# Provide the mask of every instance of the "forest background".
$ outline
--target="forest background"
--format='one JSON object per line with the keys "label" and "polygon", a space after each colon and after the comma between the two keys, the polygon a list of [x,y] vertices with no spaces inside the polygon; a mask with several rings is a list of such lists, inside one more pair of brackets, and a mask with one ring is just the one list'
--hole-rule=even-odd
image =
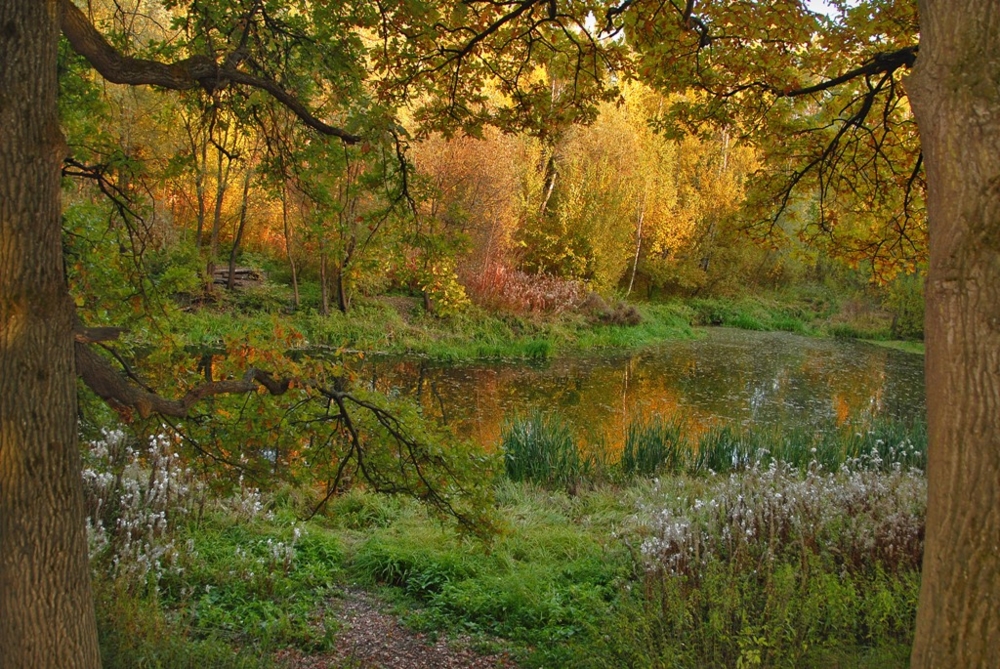
{"label": "forest background", "polygon": [[[901,74],[914,62],[916,11],[909,3],[838,3],[836,21],[803,12],[800,3],[772,3],[773,22],[756,25],[746,2],[728,4],[716,24],[753,26],[730,73],[759,93],[721,108],[707,92],[734,88],[722,70],[686,69],[679,59],[669,93],[652,63],[679,57],[660,27],[607,12],[609,32],[635,31],[628,56],[641,76],[615,78],[620,57],[613,37],[598,50],[573,36],[587,33],[588,18],[550,12],[520,37],[548,50],[537,60],[529,48],[491,70],[490,59],[466,58],[483,40],[439,49],[446,62],[468,63],[462,77],[408,51],[442,38],[442,26],[463,21],[462,8],[288,7],[254,3],[234,24],[226,13],[233,8],[193,5],[89,6],[86,21],[100,28],[112,47],[137,58],[178,59],[207,51],[228,54],[215,79],[172,96],[136,87],[114,87],[89,70],[102,55],[65,40],[59,50],[60,116],[71,154],[64,164],[63,257],[85,342],[99,345],[101,365],[116,364],[139,390],[97,385],[114,414],[83,389],[83,432],[100,459],[113,450],[111,469],[100,473],[118,485],[128,467],[140,466],[152,483],[161,456],[152,451],[132,463],[136,444],[111,448],[116,420],[130,424],[140,438],[166,439],[186,451],[176,471],[189,472],[190,457],[203,464],[201,483],[242,499],[259,484],[274,490],[301,517],[318,499],[302,499],[288,490],[320,492],[328,501],[344,489],[409,492],[456,519],[468,532],[492,528],[488,487],[493,458],[449,441],[405,407],[352,391],[343,358],[378,349],[543,357],[599,331],[598,342],[638,341],[663,335],[662,327],[630,339],[622,333],[644,321],[683,332],[689,322],[918,338],[922,334],[923,170]],[[164,621],[193,603],[188,586],[177,580],[159,600],[160,566],[114,584],[129,544],[122,507],[90,520],[124,532],[100,547],[114,577],[109,586],[166,607]],[[715,643],[719,662],[779,662],[787,650],[765,631],[722,626]],[[250,88],[222,85],[242,65],[280,70],[282,85],[310,103],[324,121],[252,83]],[[887,584],[893,644],[907,644],[915,582],[911,552],[902,588]],[[285,380],[280,400],[256,393],[224,397],[219,383]],[[698,52],[712,34],[689,6],[675,7]],[[826,621],[791,644],[803,654],[821,638],[845,643]],[[368,571],[381,580],[409,586],[412,572],[369,561]],[[500,34],[507,23],[536,8],[523,3],[495,23],[476,24],[485,36]],[[865,653],[872,644],[876,618],[846,633]],[[601,77],[580,78],[580,61],[599,52]],[[832,93],[836,72],[855,71],[856,87]],[[191,388],[177,403],[160,399],[153,389]],[[815,66],[803,44],[822,42],[823,67]],[[455,593],[432,576],[424,594]],[[655,648],[662,630],[636,632]],[[302,123],[344,141],[319,141]],[[148,544],[167,555],[176,547],[171,541]],[[271,573],[291,568],[275,552]],[[865,58],[863,46],[897,59]],[[136,563],[157,564],[157,555],[136,555]],[[192,415],[197,402],[207,400],[209,413]],[[208,637],[237,625],[201,628]],[[599,575],[603,589],[622,575]]]}

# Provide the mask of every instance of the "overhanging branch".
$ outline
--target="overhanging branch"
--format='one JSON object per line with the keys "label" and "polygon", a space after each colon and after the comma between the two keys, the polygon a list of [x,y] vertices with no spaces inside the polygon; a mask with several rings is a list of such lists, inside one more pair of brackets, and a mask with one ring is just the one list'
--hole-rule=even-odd
{"label": "overhanging branch", "polygon": [[915,63],[919,47],[915,45],[892,52],[875,54],[872,58],[858,67],[832,79],[821,82],[815,85],[799,89],[777,90],[772,88],[772,92],[782,97],[797,97],[825,91],[857,78],[885,73],[891,73],[900,68],[911,68]]}
{"label": "overhanging branch", "polygon": [[264,371],[254,368],[248,369],[242,379],[238,379],[207,382],[190,390],[181,399],[171,400],[129,383],[99,355],[84,344],[77,341],[75,351],[77,372],[87,386],[103,399],[116,405],[133,409],[145,418],[155,413],[180,418],[187,417],[192,407],[201,400],[216,395],[254,392],[260,385],[273,395],[281,395],[287,391],[290,385],[290,379],[276,380]]}
{"label": "overhanging branch", "polygon": [[125,56],[118,52],[92,24],[83,12],[70,0],[60,0],[61,29],[75,51],[85,58],[105,79],[113,83],[131,85],[153,85],[172,90],[190,90],[200,86],[210,92],[222,89],[233,83],[240,84],[265,91],[295,113],[304,124],[323,134],[337,137],[349,144],[358,143],[361,138],[324,122],[315,117],[304,104],[286,91],[276,82],[235,69],[245,58],[238,51],[228,55],[221,65],[208,55],[197,55],[171,63],[167,63]]}
{"label": "overhanging branch", "polygon": [[[397,416],[376,404],[336,388],[327,388],[312,382],[299,382],[338,406],[338,415],[330,417],[346,430],[348,449],[340,458],[335,477],[326,495],[309,516],[316,514],[330,498],[342,490],[340,485],[352,462],[355,469],[374,490],[391,494],[410,494],[453,517],[469,531],[477,531],[476,520],[453,505],[451,497],[437,480],[442,474],[456,484],[460,478],[447,459],[413,436]],[[171,400],[129,382],[102,357],[82,341],[113,339],[119,332],[114,328],[85,328],[77,327],[75,350],[77,372],[86,385],[104,400],[116,406],[134,409],[143,419],[155,413],[165,417],[185,418],[197,402],[216,395],[250,393],[262,386],[272,395],[283,395],[290,387],[291,379],[276,380],[262,370],[250,367],[241,379],[206,382],[186,392],[181,399]],[[395,445],[393,457],[389,458],[390,466],[367,461],[367,449],[362,436],[362,431],[354,421],[348,404],[370,414],[385,432],[390,443]]]}

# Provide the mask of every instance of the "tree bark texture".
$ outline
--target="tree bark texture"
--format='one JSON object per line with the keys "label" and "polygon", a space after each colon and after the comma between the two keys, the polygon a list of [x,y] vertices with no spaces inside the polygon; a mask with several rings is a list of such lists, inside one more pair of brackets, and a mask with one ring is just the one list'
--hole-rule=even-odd
{"label": "tree bark texture", "polygon": [[1000,650],[1000,85],[1000,4],[993,0],[923,0],[920,4],[921,44],[915,71],[907,84],[920,130],[927,171],[930,260],[926,291],[927,395],[929,429],[927,533],[912,667],[996,667]]}
{"label": "tree bark texture", "polygon": [[73,333],[74,315],[63,272],[60,213],[60,167],[67,152],[57,119],[57,48],[59,36],[59,3],[55,0],[5,0],[0,3],[0,279],[0,669],[96,668],[100,666],[94,610],[89,578],[78,445]]}

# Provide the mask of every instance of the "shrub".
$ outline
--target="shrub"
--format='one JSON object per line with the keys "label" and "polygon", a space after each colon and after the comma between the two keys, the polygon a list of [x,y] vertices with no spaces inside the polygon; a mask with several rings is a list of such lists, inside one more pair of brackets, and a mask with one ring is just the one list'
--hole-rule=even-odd
{"label": "shrub", "polygon": [[480,305],[513,313],[559,313],[575,309],[583,302],[587,295],[587,291],[581,282],[559,278],[545,274],[529,274],[509,268],[501,264],[491,264],[478,274],[464,277],[464,282],[472,299]]}
{"label": "shrub", "polygon": [[923,339],[924,312],[923,277],[919,272],[898,277],[888,286],[887,295],[884,300],[884,305],[892,315],[891,333],[893,337],[900,339]]}
{"label": "shrub", "polygon": [[777,464],[704,481],[677,479],[660,482],[639,505],[638,532],[644,535],[637,557],[642,570],[642,598],[629,613],[628,642],[610,644],[629,665],[730,667],[735,666],[809,666],[832,649],[874,645],[888,649],[880,657],[893,657],[892,665],[903,666],[915,616],[924,526],[926,480],[917,470],[842,469],[836,472],[804,471]]}
{"label": "shrub", "polygon": [[102,437],[89,442],[82,471],[91,562],[94,567],[105,572],[124,591],[140,594],[148,590],[156,592],[165,573],[179,569],[181,547],[176,544],[169,526],[176,517],[188,515],[194,508],[196,491],[200,488],[191,470],[182,463],[178,452],[178,436],[165,431],[150,438],[145,449],[121,430],[104,430]]}

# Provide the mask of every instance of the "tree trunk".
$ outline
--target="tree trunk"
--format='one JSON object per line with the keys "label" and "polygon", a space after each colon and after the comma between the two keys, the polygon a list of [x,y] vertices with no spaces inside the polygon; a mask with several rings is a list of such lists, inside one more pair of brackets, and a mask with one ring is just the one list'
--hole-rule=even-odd
{"label": "tree trunk", "polygon": [[235,272],[236,260],[240,247],[245,229],[247,218],[249,201],[249,192],[254,171],[249,165],[244,176],[244,180],[241,204],[238,224],[229,258],[228,269],[227,288],[230,292],[234,290],[235,284]]}
{"label": "tree trunk", "polygon": [[340,311],[345,314],[349,311],[350,303],[349,296],[344,278],[344,270],[339,267],[335,269],[335,286],[336,290],[337,306]]}
{"label": "tree trunk", "polygon": [[556,184],[558,173],[555,155],[555,144],[553,143],[549,156],[545,163],[543,179],[544,179],[544,193],[543,200],[539,209],[539,220],[544,220],[548,209],[548,205]]}
{"label": "tree trunk", "polygon": [[929,430],[927,530],[912,667],[996,667],[1000,638],[1000,87],[1000,11],[995,0],[923,0],[919,5],[921,20],[920,53],[914,73],[907,84],[920,129],[927,173],[930,258],[926,294],[926,377]]}
{"label": "tree trunk", "polygon": [[283,182],[281,192],[282,214],[283,230],[285,242],[285,249],[291,272],[294,298],[294,305],[297,310],[300,306],[300,296],[297,278],[297,269],[292,252],[291,232],[288,214],[287,191],[287,184]]}
{"label": "tree trunk", "polygon": [[195,244],[196,251],[200,254],[206,216],[206,205],[205,180],[207,165],[207,150],[208,140],[203,134],[199,141],[195,128],[191,120],[185,116],[185,127],[191,147],[195,170],[195,185],[197,210]]}
{"label": "tree trunk", "polygon": [[642,234],[646,201],[646,187],[644,187],[641,204],[639,208],[636,233],[636,245],[630,279],[626,295],[627,298],[632,292],[637,271],[638,262],[640,257]]}
{"label": "tree trunk", "polygon": [[0,668],[95,668],[100,666],[94,610],[90,586],[77,435],[76,382],[73,352],[73,306],[67,291],[63,270],[60,218],[60,165],[67,152],[58,124],[56,100],[59,18],[56,0],[6,0],[0,3],[0,188]]}
{"label": "tree trunk", "polygon": [[[210,237],[209,258],[207,267],[210,285],[218,254],[219,238],[224,198],[228,186],[229,176],[232,165],[232,158],[225,154],[222,150],[218,148],[217,179],[215,201],[213,215],[213,223]],[[223,163],[225,159],[225,169]]]}
{"label": "tree trunk", "polygon": [[325,316],[329,316],[329,289],[327,272],[328,262],[326,250],[321,240],[320,247],[320,286],[321,294],[320,315]]}

